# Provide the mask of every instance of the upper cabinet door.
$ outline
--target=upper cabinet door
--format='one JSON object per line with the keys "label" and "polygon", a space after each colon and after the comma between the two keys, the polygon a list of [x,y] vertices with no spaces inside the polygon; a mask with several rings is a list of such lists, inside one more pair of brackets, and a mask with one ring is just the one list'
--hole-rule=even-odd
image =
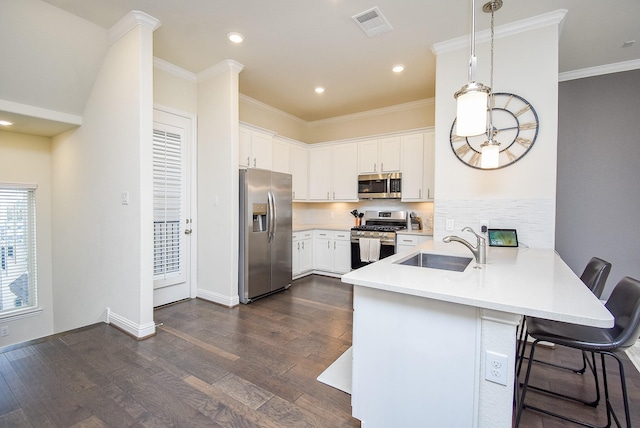
{"label": "upper cabinet door", "polygon": [[378,164],[378,144],[377,140],[371,140],[367,141],[362,141],[358,143],[358,172],[361,174],[376,173],[380,172]]}
{"label": "upper cabinet door", "polygon": [[273,138],[272,155],[272,170],[277,172],[286,173],[291,173],[291,145],[286,141],[282,140],[278,138]]}
{"label": "upper cabinet door", "polygon": [[333,146],[333,161],[332,166],[333,170],[332,177],[333,189],[332,194],[333,200],[358,200],[357,187],[358,172],[357,169],[357,162],[358,148],[356,143],[349,143]]}
{"label": "upper cabinet door", "polygon": [[257,168],[272,170],[272,147],[273,135],[249,129],[241,126],[239,130],[238,162],[240,167]]}
{"label": "upper cabinet door", "polygon": [[250,167],[272,170],[272,142],[273,138],[272,135],[262,133],[255,131],[252,132],[251,147],[252,158]]}
{"label": "upper cabinet door", "polygon": [[424,157],[424,133],[402,136],[402,201],[420,201],[426,199],[424,188],[424,181],[423,177],[424,167],[423,163]]}
{"label": "upper cabinet door", "polygon": [[358,172],[361,174],[369,174],[391,172],[395,172],[400,171],[401,159],[401,137],[388,137],[375,140],[362,141],[358,143]]}
{"label": "upper cabinet door", "polygon": [[393,172],[400,171],[401,161],[401,137],[390,137],[378,140],[378,152],[379,172]]}
{"label": "upper cabinet door", "polygon": [[332,199],[331,190],[331,177],[332,173],[331,162],[331,151],[330,147],[320,147],[309,149],[309,199],[317,201],[328,201]]}
{"label": "upper cabinet door", "polygon": [[239,130],[239,159],[238,159],[240,167],[249,167],[251,160],[251,135],[252,131],[246,128],[240,127]]}
{"label": "upper cabinet door", "polygon": [[303,201],[308,199],[308,190],[309,186],[308,171],[309,162],[308,153],[308,149],[294,144],[291,148],[291,164],[293,200],[296,201]]}

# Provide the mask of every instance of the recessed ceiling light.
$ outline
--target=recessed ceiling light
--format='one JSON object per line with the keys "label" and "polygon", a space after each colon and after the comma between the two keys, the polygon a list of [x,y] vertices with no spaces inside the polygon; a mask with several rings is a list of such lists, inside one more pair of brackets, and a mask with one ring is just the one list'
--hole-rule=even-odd
{"label": "recessed ceiling light", "polygon": [[398,73],[402,72],[404,69],[404,65],[398,64],[399,65],[395,65],[392,69],[393,72]]}
{"label": "recessed ceiling light", "polygon": [[325,88],[321,87],[317,87],[314,89],[316,93],[320,94],[324,92],[325,90]]}
{"label": "recessed ceiling light", "polygon": [[238,44],[243,42],[244,41],[244,37],[242,34],[235,32],[229,32],[227,36],[229,40],[233,43]]}
{"label": "recessed ceiling light", "polygon": [[9,126],[13,125],[13,123],[9,121],[5,120],[0,120],[0,126]]}

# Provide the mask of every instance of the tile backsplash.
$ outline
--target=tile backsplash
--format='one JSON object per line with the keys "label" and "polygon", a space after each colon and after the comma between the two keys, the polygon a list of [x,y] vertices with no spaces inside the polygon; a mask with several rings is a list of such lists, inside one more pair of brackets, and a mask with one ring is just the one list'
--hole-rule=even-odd
{"label": "tile backsplash", "polygon": [[[434,221],[434,240],[439,240],[446,235],[457,234],[466,226],[473,228],[476,232],[480,231],[481,221],[488,220],[490,228],[516,228],[519,241],[524,245],[537,248],[554,248],[555,242],[555,200],[549,199],[512,199],[462,200],[438,199],[435,204]],[[446,231],[446,219],[453,220],[454,231]]]}
{"label": "tile backsplash", "polygon": [[350,227],[356,223],[351,211],[355,209],[361,212],[368,210],[404,210],[415,213],[422,221],[422,228],[428,230],[432,230],[433,220],[433,202],[411,203],[404,203],[392,200],[379,200],[375,201],[345,202],[319,203],[315,203],[293,202],[293,224],[309,224],[332,225],[343,227]]}

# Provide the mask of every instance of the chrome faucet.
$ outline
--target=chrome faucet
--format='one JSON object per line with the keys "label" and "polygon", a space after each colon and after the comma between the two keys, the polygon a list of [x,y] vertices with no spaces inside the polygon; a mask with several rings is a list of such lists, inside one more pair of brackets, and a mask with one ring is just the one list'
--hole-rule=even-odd
{"label": "chrome faucet", "polygon": [[486,239],[482,236],[476,233],[472,228],[468,227],[463,227],[462,232],[468,231],[472,233],[476,236],[477,240],[477,246],[473,247],[469,242],[457,236],[453,235],[445,236],[442,241],[446,243],[454,242],[458,242],[464,245],[472,252],[476,259],[476,263],[481,264],[486,264]]}

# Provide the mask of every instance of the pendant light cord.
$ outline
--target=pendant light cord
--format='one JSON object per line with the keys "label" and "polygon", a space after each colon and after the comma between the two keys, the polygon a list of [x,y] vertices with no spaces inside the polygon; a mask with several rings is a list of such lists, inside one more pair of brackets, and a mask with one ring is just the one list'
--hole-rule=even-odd
{"label": "pendant light cord", "polygon": [[492,112],[494,107],[494,103],[493,78],[494,49],[494,7],[491,7],[491,37],[490,74],[490,86],[491,90],[489,98],[489,128],[488,139],[490,144],[493,143],[494,133],[492,119]]}

